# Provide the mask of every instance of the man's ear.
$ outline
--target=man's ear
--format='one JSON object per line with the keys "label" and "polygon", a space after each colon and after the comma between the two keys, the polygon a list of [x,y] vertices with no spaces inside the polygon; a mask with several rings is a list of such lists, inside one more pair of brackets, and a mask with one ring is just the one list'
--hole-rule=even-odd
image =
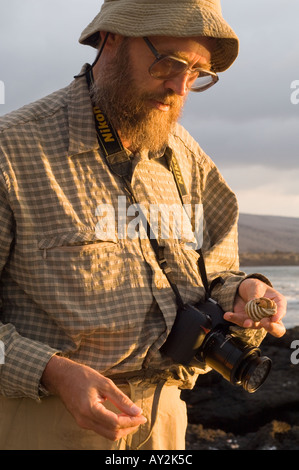
{"label": "man's ear", "polygon": [[[100,36],[101,41],[98,46],[98,51],[96,59],[93,64],[93,71],[95,78],[97,77],[100,69],[116,57],[117,52],[119,47],[121,43],[124,39],[124,36],[118,34],[102,31],[100,33]],[[98,60],[100,56],[100,61]],[[102,49],[103,44],[104,48]]]}
{"label": "man's ear", "polygon": [[[105,49],[109,49],[112,51],[117,49],[123,40],[124,38],[124,36],[114,33],[109,32],[108,38],[106,40]],[[101,44],[103,42],[108,32],[102,31],[100,33],[101,40]]]}

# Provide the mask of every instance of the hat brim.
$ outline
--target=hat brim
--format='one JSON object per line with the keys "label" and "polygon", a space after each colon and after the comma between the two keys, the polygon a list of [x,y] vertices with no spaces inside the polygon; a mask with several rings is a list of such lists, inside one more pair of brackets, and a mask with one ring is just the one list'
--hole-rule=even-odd
{"label": "hat brim", "polygon": [[238,56],[239,48],[239,41],[237,35],[219,13],[213,9],[204,8],[196,2],[172,2],[170,8],[166,1],[153,3],[133,0],[126,0],[126,2],[112,2],[104,3],[100,12],[82,33],[79,42],[97,48],[99,44],[99,31],[105,31],[131,37],[155,36],[188,37],[201,36],[217,38],[217,46],[212,56],[212,67],[215,72],[222,72],[229,68]]}

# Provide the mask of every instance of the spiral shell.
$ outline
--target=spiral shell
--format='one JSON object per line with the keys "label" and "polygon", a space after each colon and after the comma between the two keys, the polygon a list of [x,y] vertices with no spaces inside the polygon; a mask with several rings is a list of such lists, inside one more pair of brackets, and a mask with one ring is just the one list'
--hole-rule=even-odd
{"label": "spiral shell", "polygon": [[263,317],[269,317],[273,315],[277,312],[277,306],[275,302],[268,298],[263,297],[257,298],[249,301],[245,306],[245,310],[247,314],[252,320],[256,322],[260,321]]}

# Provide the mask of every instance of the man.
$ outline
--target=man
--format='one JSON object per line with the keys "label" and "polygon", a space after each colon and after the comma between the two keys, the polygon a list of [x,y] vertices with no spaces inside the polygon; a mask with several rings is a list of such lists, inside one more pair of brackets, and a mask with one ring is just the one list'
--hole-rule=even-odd
{"label": "man", "polygon": [[[215,166],[186,131],[177,124],[185,100],[190,90],[203,91],[218,81],[218,72],[226,70],[237,57],[239,39],[222,17],[219,1],[151,0],[106,0],[99,14],[82,34],[80,41],[100,50],[92,67],[85,66],[69,87],[1,119],[0,163],[1,167],[1,318],[0,337],[5,347],[5,362],[0,367],[0,447],[6,449],[183,449],[186,424],[186,407],[180,399],[180,389],[193,387],[199,374],[208,370],[204,365],[183,365],[172,360],[161,349],[174,323],[178,307],[175,292],[160,265],[150,239],[141,235],[141,223],[134,223],[135,210],[141,207],[148,216],[151,207],[180,206],[184,203],[203,208],[203,251],[210,282],[219,279],[211,284],[211,295],[226,310],[225,318],[236,324],[236,332],[258,345],[267,332],[280,337],[285,330],[281,320],[286,310],[285,298],[273,289],[267,279],[258,274],[247,276],[238,270],[237,235],[237,201]],[[170,227],[168,237],[156,236],[171,272],[182,302],[193,304],[204,299],[205,293],[197,264],[198,253],[189,247],[194,233],[190,227],[178,238]],[[244,306],[249,299],[265,296],[277,301],[278,311],[274,317],[255,323],[246,316]],[[116,143],[118,136],[120,147],[111,157],[108,142]],[[178,184],[174,177],[176,171],[181,179]]]}

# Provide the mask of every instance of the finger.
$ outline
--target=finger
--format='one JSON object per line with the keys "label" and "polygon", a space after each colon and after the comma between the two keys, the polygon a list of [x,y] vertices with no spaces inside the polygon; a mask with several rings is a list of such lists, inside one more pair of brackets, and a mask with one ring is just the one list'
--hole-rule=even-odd
{"label": "finger", "polygon": [[238,293],[242,299],[246,304],[250,299],[258,298],[264,296],[264,295],[266,291],[269,287],[268,285],[258,279],[252,278],[248,278],[244,280],[243,280],[239,286],[238,291]]}
{"label": "finger", "polygon": [[[121,438],[136,430],[140,425],[144,424],[147,420],[142,414],[142,410],[133,403],[128,396],[117,387],[112,380],[101,377],[97,385],[93,390],[93,394],[90,397],[92,405],[89,412],[83,414],[78,424],[82,427],[90,429],[98,433],[111,440],[116,440]],[[120,411],[120,414],[109,409],[109,402]]]}
{"label": "finger", "polygon": [[[258,280],[252,279],[246,279],[240,284],[238,294],[236,297],[234,307],[234,313],[240,313],[240,318],[239,316],[237,321],[235,316],[233,321],[242,327],[242,318],[241,313],[245,314],[245,304],[250,300],[261,297],[266,297],[272,300],[276,303],[277,307],[277,313],[271,317],[271,321],[275,322],[279,322],[286,314],[287,308],[287,301],[285,297],[273,288],[269,286]],[[248,320],[245,325],[246,327],[250,327]],[[247,319],[249,317],[246,315]]]}
{"label": "finger", "polygon": [[280,296],[279,298],[275,300],[277,305],[277,313],[272,317],[272,321],[277,322],[281,320],[286,314],[287,308],[287,301],[284,296]]}
{"label": "finger", "polygon": [[91,430],[106,438],[110,440],[115,441],[124,437],[132,433],[137,431],[140,425],[140,424],[132,426],[127,427],[122,425],[108,425],[93,419],[91,419],[85,423],[83,427],[81,424],[81,427]]}
{"label": "finger", "polygon": [[127,428],[139,426],[146,423],[147,421],[147,419],[143,415],[132,417],[133,416],[117,415],[118,423],[119,427],[123,429],[123,428]]}
{"label": "finger", "polygon": [[276,337],[281,337],[286,333],[286,329],[282,321],[279,321],[275,322],[270,320],[272,319],[268,318],[262,318],[260,322],[261,325],[267,332]]}
{"label": "finger", "polygon": [[275,320],[282,318],[285,315],[287,302],[284,296],[274,289],[263,282],[257,279],[250,278],[244,280],[240,285],[238,291],[239,296],[242,298],[245,304],[249,301],[258,298],[262,297],[266,297],[274,301],[277,305],[277,316]]}
{"label": "finger", "polygon": [[96,422],[92,428],[92,430],[102,436],[103,436],[112,441],[116,441],[129,435],[137,431],[138,431],[139,426],[128,428],[121,428],[113,430],[108,429],[102,426],[97,424]]}
{"label": "finger", "polygon": [[96,410],[94,410],[94,416],[101,415],[101,421],[108,426],[118,428],[126,428],[138,426],[145,423],[148,420],[142,415],[134,416],[123,414],[117,414],[110,410],[100,403],[99,404]]}
{"label": "finger", "polygon": [[103,401],[100,397],[91,408],[93,420],[98,423],[100,422],[108,428],[112,429],[121,428],[126,428],[138,426],[145,423],[147,421],[145,417],[141,414],[134,416],[123,413],[118,414],[108,408],[109,404],[107,406],[103,405]]}
{"label": "finger", "polygon": [[115,385],[113,381],[109,379],[105,379],[104,385],[100,387],[100,395],[106,399],[107,399],[112,403],[122,412],[126,415],[135,416],[140,416],[142,413],[142,409],[132,402],[132,400]]}
{"label": "finger", "polygon": [[261,327],[261,326],[260,322],[255,322],[252,320],[248,318],[246,318],[243,322],[242,327],[252,329],[260,329]]}
{"label": "finger", "polygon": [[248,321],[251,324],[255,323],[247,317],[245,313],[239,312],[241,313],[231,312],[226,312],[223,316],[223,318],[227,321],[235,324],[239,326],[243,327],[244,322],[248,320]]}
{"label": "finger", "polygon": [[118,413],[109,409],[109,399],[105,400],[106,405],[103,404],[102,398],[97,399],[99,400],[95,400],[94,404],[91,408],[94,417],[100,416],[102,421],[106,422],[109,424],[110,422],[115,425],[119,425],[119,419],[122,418],[121,421],[124,424],[126,419],[130,426],[131,424],[136,425],[134,423],[138,424],[146,418],[141,414],[135,415],[135,416],[124,413]]}
{"label": "finger", "polygon": [[245,328],[252,328],[257,329],[261,328],[260,324],[259,322],[255,322],[249,318],[247,316],[245,313],[227,312],[223,315],[225,320],[235,324],[236,325]]}
{"label": "finger", "polygon": [[115,440],[125,436],[132,432],[137,430],[139,426],[146,423],[146,419],[143,415],[135,416],[131,416],[120,414],[119,415],[108,409],[99,401],[92,409],[92,415],[83,419],[79,424],[82,427],[90,429],[100,434],[109,439]]}

